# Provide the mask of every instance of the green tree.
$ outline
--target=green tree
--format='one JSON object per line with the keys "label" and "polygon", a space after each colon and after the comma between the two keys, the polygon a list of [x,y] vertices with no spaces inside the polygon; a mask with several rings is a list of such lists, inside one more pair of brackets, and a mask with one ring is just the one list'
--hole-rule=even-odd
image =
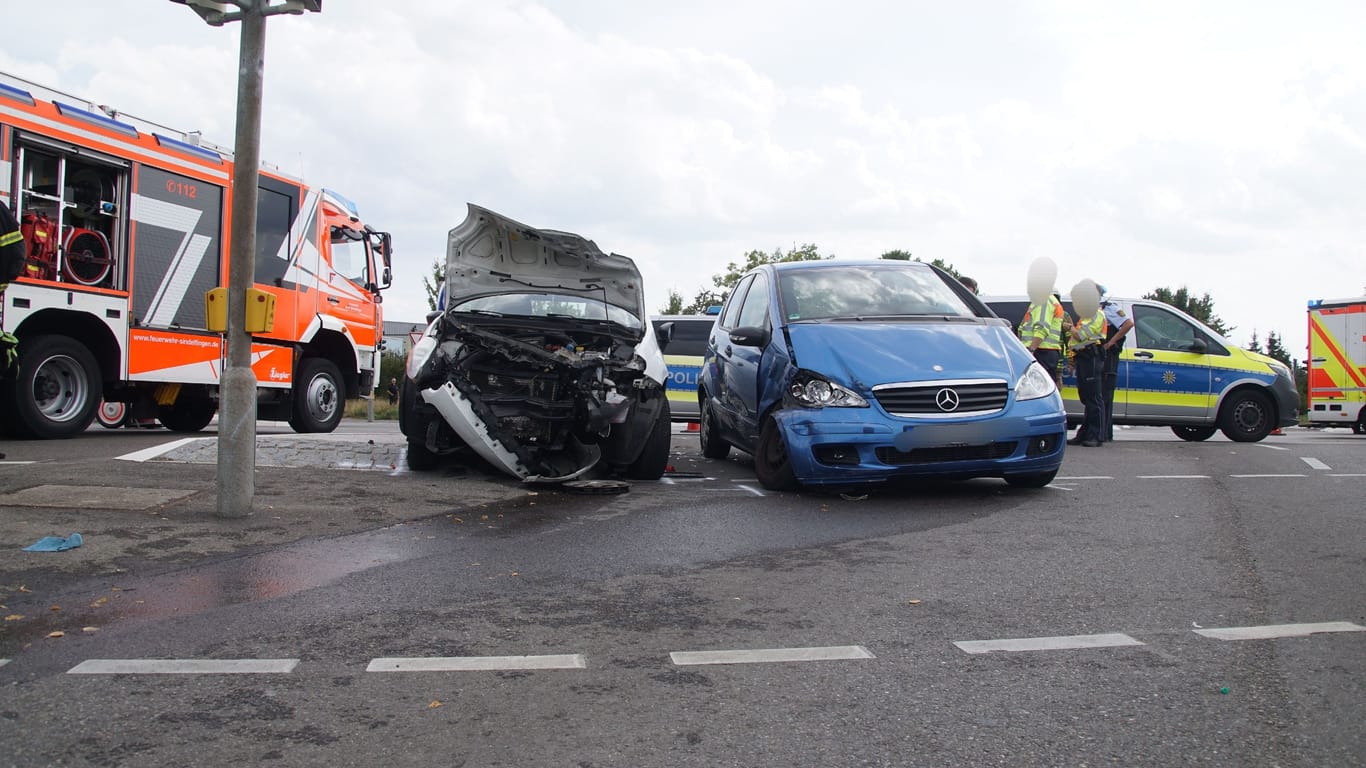
{"label": "green tree", "polygon": [[668,296],[668,301],[664,308],[660,311],[660,314],[669,315],[673,315],[682,314],[685,307],[682,295],[675,290],[670,289]]}
{"label": "green tree", "polygon": [[434,259],[432,266],[432,272],[431,277],[425,276],[422,278],[424,289],[426,290],[429,309],[433,311],[437,310],[437,299],[441,286],[444,281],[445,266],[443,260],[439,259]]}
{"label": "green tree", "polygon": [[1214,301],[1208,292],[1196,299],[1186,287],[1182,286],[1175,291],[1163,286],[1143,296],[1143,298],[1162,302],[1181,310],[1204,323],[1222,335],[1227,336],[1234,330],[1234,326],[1227,326],[1214,312]]}
{"label": "green tree", "polygon": [[1294,370],[1295,366],[1295,362],[1284,347],[1281,338],[1274,330],[1268,333],[1265,345],[1265,354],[1279,361]]}
{"label": "green tree", "polygon": [[898,249],[883,252],[880,258],[883,259],[908,261],[913,259],[911,252]]}
{"label": "green tree", "polygon": [[[923,261],[922,259],[913,256],[911,252],[899,249],[895,249],[884,252],[881,256],[882,259],[908,261],[912,260],[917,261]],[[961,279],[962,275],[952,264],[947,262],[940,258],[936,258],[929,262],[933,266],[937,267],[949,273],[956,279]]]}
{"label": "green tree", "polygon": [[1250,351],[1261,353],[1262,349],[1256,330],[1254,328],[1250,342],[1247,348]]}

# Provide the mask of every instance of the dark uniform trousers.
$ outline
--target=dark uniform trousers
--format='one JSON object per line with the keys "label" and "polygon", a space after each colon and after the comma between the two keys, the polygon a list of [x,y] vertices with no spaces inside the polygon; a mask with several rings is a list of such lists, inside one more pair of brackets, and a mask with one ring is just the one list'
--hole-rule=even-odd
{"label": "dark uniform trousers", "polygon": [[1102,378],[1104,409],[1104,421],[1102,425],[1102,441],[1113,441],[1113,410],[1114,396],[1116,391],[1121,350],[1121,343],[1117,343],[1111,350],[1102,350],[1105,363]]}
{"label": "dark uniform trousers", "polygon": [[1090,440],[1103,441],[1106,422],[1103,382],[1106,359],[1106,355],[1097,343],[1075,350],[1075,361],[1078,391],[1078,395],[1084,410],[1084,416],[1080,434],[1081,440]]}

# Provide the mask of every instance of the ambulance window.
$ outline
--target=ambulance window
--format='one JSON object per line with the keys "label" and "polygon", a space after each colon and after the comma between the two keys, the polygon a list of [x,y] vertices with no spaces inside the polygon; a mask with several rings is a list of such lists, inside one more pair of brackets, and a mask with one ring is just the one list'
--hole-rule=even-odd
{"label": "ambulance window", "polygon": [[367,281],[367,254],[364,236],[360,232],[339,227],[333,227],[331,237],[332,270],[354,282],[363,286]]}

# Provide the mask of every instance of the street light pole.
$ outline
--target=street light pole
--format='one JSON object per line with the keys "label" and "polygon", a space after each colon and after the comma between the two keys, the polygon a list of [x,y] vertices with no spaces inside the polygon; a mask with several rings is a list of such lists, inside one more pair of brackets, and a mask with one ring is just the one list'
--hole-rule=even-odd
{"label": "street light pole", "polygon": [[217,516],[227,518],[242,518],[251,515],[253,502],[256,436],[256,378],[251,368],[251,335],[246,329],[246,294],[254,279],[258,190],[259,148],[263,79],[266,16],[282,13],[320,12],[322,0],[282,0],[274,5],[271,0],[171,0],[191,7],[209,24],[217,27],[229,21],[241,21],[238,92],[234,154],[227,302],[226,357],[220,384],[217,460]]}
{"label": "street light pole", "polygon": [[256,378],[250,366],[251,338],[245,327],[246,293],[254,280],[260,129],[264,61],[265,17],[254,1],[242,6],[231,216],[226,340],[227,354],[220,387],[217,464],[217,516],[238,519],[251,514],[254,497],[256,425]]}

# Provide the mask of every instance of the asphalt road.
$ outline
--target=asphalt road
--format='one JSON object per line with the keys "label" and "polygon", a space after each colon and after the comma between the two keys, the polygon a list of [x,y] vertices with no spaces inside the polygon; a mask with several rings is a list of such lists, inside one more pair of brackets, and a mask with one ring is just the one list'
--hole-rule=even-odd
{"label": "asphalt road", "polygon": [[[31,618],[5,623],[0,640],[0,765],[208,765],[231,764],[431,766],[1366,765],[1366,597],[1363,592],[1366,440],[1346,432],[1293,430],[1260,444],[1182,443],[1165,430],[1128,429],[1104,449],[1070,449],[1061,475],[1051,487],[1028,492],[991,480],[880,489],[866,495],[766,493],[743,455],[715,463],[697,458],[695,437],[676,434],[671,475],[620,495],[584,496],[453,470],[417,476],[396,467],[258,470],[263,501],[330,492],[323,506],[377,509],[333,533],[280,526],[238,550],[157,559],[151,546],[125,551],[112,570],[5,565],[3,602]],[[166,432],[118,431],[60,443],[0,443],[0,450],[36,463],[0,466],[0,488],[13,494],[43,483],[160,484],[201,490],[212,482],[211,465],[116,461],[116,456],[170,442]],[[326,456],[339,439],[386,444],[393,425],[350,423],[308,455]],[[182,537],[173,505],[158,507],[160,539]],[[42,517],[0,496],[0,515],[10,519]]]}

